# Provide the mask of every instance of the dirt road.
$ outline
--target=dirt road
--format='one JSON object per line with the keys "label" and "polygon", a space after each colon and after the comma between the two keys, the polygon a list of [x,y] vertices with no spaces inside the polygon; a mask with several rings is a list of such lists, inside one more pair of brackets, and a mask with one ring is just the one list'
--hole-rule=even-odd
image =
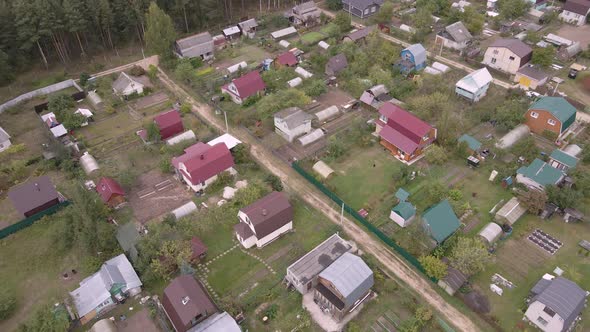
{"label": "dirt road", "polygon": [[[386,268],[385,272],[391,276],[395,275],[416,292],[437,311],[444,316],[445,320],[461,331],[478,331],[479,329],[470,319],[445,301],[434,289],[434,285],[417,272],[404,260],[395,254],[386,246],[366,233],[366,231],[351,220],[345,217],[342,222],[343,231],[353,240],[368,253],[377,258]],[[340,212],[328,198],[307,182],[289,166],[281,161],[261,145],[241,128],[231,129],[231,134],[250,146],[253,157],[271,172],[281,178],[286,188],[302,197],[307,203],[319,209],[333,222],[340,225]],[[181,98],[192,104],[194,112],[221,131],[225,129],[222,119],[217,117],[209,106],[198,102],[160,70],[159,77],[164,84]]]}

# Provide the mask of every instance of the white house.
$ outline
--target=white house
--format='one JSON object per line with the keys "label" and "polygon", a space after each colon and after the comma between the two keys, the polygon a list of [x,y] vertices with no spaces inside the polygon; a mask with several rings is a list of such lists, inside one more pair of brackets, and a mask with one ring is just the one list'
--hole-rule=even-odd
{"label": "white house", "polygon": [[512,74],[516,74],[519,68],[520,68],[531,60],[532,56],[532,48],[523,42],[517,39],[497,39],[486,50],[484,57],[483,64],[492,68]]}
{"label": "white house", "polygon": [[0,127],[0,152],[1,152],[7,149],[11,146],[10,136],[4,129]]}
{"label": "white house", "polygon": [[406,201],[400,201],[397,205],[393,207],[390,213],[390,219],[401,227],[406,227],[414,220],[416,212],[416,208],[410,203]]}
{"label": "white house", "polygon": [[143,93],[145,87],[151,86],[151,84],[146,76],[141,76],[135,77],[129,75],[122,71],[118,78],[112,83],[113,92],[118,95],[124,96],[128,96],[134,93],[140,94]]}
{"label": "white house", "polygon": [[287,198],[282,192],[273,192],[248,206],[241,209],[238,213],[239,223],[234,226],[236,236],[240,243],[247,249],[255,245],[259,248],[264,246],[275,240],[283,234],[293,229],[293,224],[294,210]]}
{"label": "white house", "polygon": [[296,137],[309,133],[312,129],[311,124],[313,118],[314,117],[297,107],[291,107],[275,113],[274,118],[275,130],[277,133],[291,143]]}
{"label": "white house", "polygon": [[490,85],[493,79],[487,68],[482,68],[471,73],[464,77],[456,83],[455,91],[457,95],[467,98],[470,102],[476,102],[485,96]]}
{"label": "white house", "polygon": [[80,282],[80,287],[70,293],[77,311],[77,314],[83,324],[98,316],[103,312],[111,308],[128,297],[135,296],[141,292],[142,283],[125,254],[122,254],[107,261],[103,264],[98,272],[86,278]]}
{"label": "white house", "polygon": [[559,19],[565,22],[579,26],[585,25],[587,16],[590,12],[590,1],[584,0],[567,0],[563,7],[563,11],[559,15]]}
{"label": "white house", "polygon": [[435,42],[438,46],[441,42],[444,47],[453,49],[458,50],[462,50],[466,48],[471,42],[473,38],[469,31],[461,21],[458,21],[448,26],[443,30],[437,34]]}
{"label": "white house", "polygon": [[585,307],[587,292],[571,280],[561,277],[555,277],[549,274],[545,274],[532,288],[530,294],[528,307],[523,318],[542,331],[549,332],[573,331],[577,319]]}

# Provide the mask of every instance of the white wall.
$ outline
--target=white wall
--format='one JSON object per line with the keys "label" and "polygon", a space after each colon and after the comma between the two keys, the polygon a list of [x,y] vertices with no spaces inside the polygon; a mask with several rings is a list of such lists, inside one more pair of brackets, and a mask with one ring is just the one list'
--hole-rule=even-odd
{"label": "white wall", "polygon": [[3,142],[0,142],[0,152],[1,152],[7,149],[11,146],[11,142],[9,139]]}
{"label": "white wall", "polygon": [[[193,191],[197,192],[206,188],[217,179],[217,174],[212,177],[206,180],[204,184],[200,183],[193,185],[189,177],[186,176],[184,172],[179,172],[186,183]],[[188,173],[183,163],[179,163],[179,169],[181,169]],[[232,167],[231,167],[223,171],[228,171],[233,174],[235,172]]]}
{"label": "white wall", "polygon": [[238,95],[237,88],[236,90],[235,84],[231,83],[227,86],[227,89],[221,89],[222,93],[228,94],[231,98],[234,103],[238,104],[242,104],[242,100]]}
{"label": "white wall", "polygon": [[[485,54],[483,63],[488,66],[502,71],[514,74],[517,72],[520,67],[521,58],[517,56],[512,52],[508,49],[503,47],[488,47]],[[492,63],[492,58],[496,58],[496,62]],[[512,56],[515,59],[513,60],[508,59]],[[498,53],[494,55],[494,51],[498,51]]]}
{"label": "white wall", "polygon": [[258,248],[260,248],[268,244],[277,238],[281,235],[293,229],[292,221],[290,221],[290,222],[261,239],[257,239],[256,244]]}
{"label": "white wall", "polygon": [[297,137],[309,133],[311,130],[311,120],[307,121],[303,124],[293,129],[289,129],[286,124],[286,122],[281,119],[275,118],[274,120],[276,132],[288,141],[291,142]]}
{"label": "white wall", "polygon": [[391,211],[390,214],[390,219],[397,223],[400,227],[406,227],[414,220],[414,216],[407,220],[404,220],[403,218],[393,211]]}
{"label": "white wall", "polygon": [[586,16],[571,12],[567,11],[563,11],[559,16],[560,19],[565,22],[579,26],[580,26],[584,25],[586,20]]}
{"label": "white wall", "polygon": [[467,42],[458,43],[452,40],[437,35],[437,37],[435,38],[442,40],[443,44],[444,47],[453,49],[457,50],[461,50],[465,48],[467,46]]}
{"label": "white wall", "polygon": [[241,243],[244,248],[248,249],[252,247],[256,244],[256,237],[254,236],[252,236],[247,239],[242,239],[236,232],[236,237],[240,243]]}
{"label": "white wall", "polygon": [[[563,326],[564,320],[556,313],[553,318],[543,311],[545,305],[538,301],[534,301],[536,302],[531,303],[525,313],[525,317],[533,324],[543,331],[548,332],[561,332],[565,326]],[[543,325],[537,321],[540,316],[543,319],[549,323],[547,325]]]}

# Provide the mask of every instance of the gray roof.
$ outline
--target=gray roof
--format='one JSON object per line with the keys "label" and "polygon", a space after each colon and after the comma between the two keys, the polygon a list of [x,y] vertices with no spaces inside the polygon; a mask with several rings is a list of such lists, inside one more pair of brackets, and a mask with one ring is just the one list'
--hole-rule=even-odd
{"label": "gray roof", "polygon": [[342,3],[345,4],[351,4],[355,9],[359,9],[363,10],[370,6],[374,4],[382,5],[384,1],[385,0],[343,0]]}
{"label": "gray roof", "polygon": [[209,52],[213,52],[214,44],[212,37],[209,32],[205,32],[197,34],[175,41],[181,56],[190,58],[200,56]]}
{"label": "gray roof", "polygon": [[314,1],[307,1],[293,7],[293,11],[297,15],[303,20],[305,20],[311,17],[319,17],[321,14],[320,10],[317,7]]}
{"label": "gray roof", "polygon": [[488,47],[493,47],[506,48],[513,52],[516,55],[522,58],[527,56],[532,53],[532,48],[523,42],[517,39],[497,39]]}
{"label": "gray roof", "polygon": [[349,38],[353,41],[356,41],[364,38],[370,34],[375,28],[374,26],[370,26],[360,29],[359,29],[346,35],[345,38]]}
{"label": "gray roof", "polygon": [[234,319],[226,312],[216,313],[206,319],[187,331],[188,332],[241,332],[240,328]]}
{"label": "gray roof", "polygon": [[135,261],[137,257],[137,251],[135,245],[139,242],[140,238],[140,234],[137,229],[133,222],[129,222],[121,226],[117,229],[116,238],[119,244],[124,252],[128,252],[132,260]]}
{"label": "gray roof", "polygon": [[124,91],[133,81],[129,75],[124,72],[121,72],[118,77],[112,84],[113,89],[118,92],[120,93]]}
{"label": "gray roof", "polygon": [[1,127],[0,128],[0,142],[5,142],[9,140],[10,139],[10,135]]}
{"label": "gray roof", "polygon": [[80,287],[70,293],[74,301],[75,306],[79,316],[84,316],[96,308],[100,304],[106,300],[111,296],[110,289],[116,284],[123,284],[122,292],[135,288],[140,287],[142,284],[138,276],[124,253],[109,260],[103,264],[98,272],[80,282]]}
{"label": "gray roof", "polygon": [[319,277],[330,282],[345,299],[345,305],[348,306],[355,302],[372,287],[374,283],[372,271],[361,258],[348,252],[345,253],[321,273]]}
{"label": "gray roof", "polygon": [[412,53],[414,57],[415,64],[418,64],[425,63],[427,58],[426,54],[426,50],[422,45],[418,43],[419,44],[413,44],[409,46],[405,49]]}
{"label": "gray roof", "polygon": [[23,215],[32,210],[58,198],[58,193],[49,177],[45,176],[31,179],[27,183],[11,188],[8,194],[8,196],[18,212],[19,212]]}
{"label": "gray roof", "polygon": [[461,21],[458,21],[446,27],[445,30],[454,41],[460,43],[470,40],[473,38],[469,31]]}
{"label": "gray roof", "polygon": [[287,268],[287,272],[293,275],[303,284],[305,284],[314,278],[343,254],[351,250],[352,246],[348,242],[341,238],[338,234],[334,234],[291,265]]}
{"label": "gray roof", "polygon": [[290,129],[294,129],[304,124],[304,123],[313,119],[313,116],[303,111],[297,107],[291,107],[286,109],[285,109],[275,113],[274,117],[281,120],[285,121],[288,128]]}
{"label": "gray roof", "polygon": [[329,59],[325,67],[331,69],[334,73],[338,73],[344,69],[348,66],[348,64],[346,56],[342,53],[341,53],[334,56]]}
{"label": "gray roof", "polygon": [[257,21],[254,18],[238,23],[238,25],[241,29],[242,31],[246,31],[253,28],[257,27],[258,25]]}
{"label": "gray roof", "polygon": [[524,66],[518,70],[518,74],[519,73],[526,76],[538,81],[541,81],[548,78],[549,76],[548,74],[537,68],[533,66],[529,65]]}
{"label": "gray roof", "polygon": [[575,283],[574,282],[562,277],[556,277],[537,295],[533,299],[533,301],[538,301],[551,309],[558,314],[564,321],[564,330],[567,330],[584,308],[586,292]]}

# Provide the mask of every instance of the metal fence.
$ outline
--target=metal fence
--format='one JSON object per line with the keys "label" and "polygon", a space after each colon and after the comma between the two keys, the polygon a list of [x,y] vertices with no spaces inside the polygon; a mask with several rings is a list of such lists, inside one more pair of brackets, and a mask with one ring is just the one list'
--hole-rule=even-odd
{"label": "metal fence", "polygon": [[4,112],[5,110],[15,106],[23,102],[34,98],[40,96],[45,95],[59,91],[74,86],[77,90],[82,91],[82,89],[76,84],[74,80],[69,79],[64,81],[51,85],[32,91],[26,93],[19,96],[0,105],[0,113]]}
{"label": "metal fence", "polygon": [[[425,271],[422,265],[417,259],[380,230],[379,228],[369,222],[356,211],[314,177],[303,169],[297,162],[293,162],[291,167],[326,195],[333,201],[344,208],[344,210],[387,245],[393,249],[407,261],[425,275]],[[438,281],[435,278],[430,278],[434,282]]]}
{"label": "metal fence", "polygon": [[47,209],[11,225],[0,230],[0,240],[8,236],[28,227],[32,225],[37,221],[46,215],[50,215],[56,212],[62,208],[67,206],[71,203],[68,201],[64,201]]}

